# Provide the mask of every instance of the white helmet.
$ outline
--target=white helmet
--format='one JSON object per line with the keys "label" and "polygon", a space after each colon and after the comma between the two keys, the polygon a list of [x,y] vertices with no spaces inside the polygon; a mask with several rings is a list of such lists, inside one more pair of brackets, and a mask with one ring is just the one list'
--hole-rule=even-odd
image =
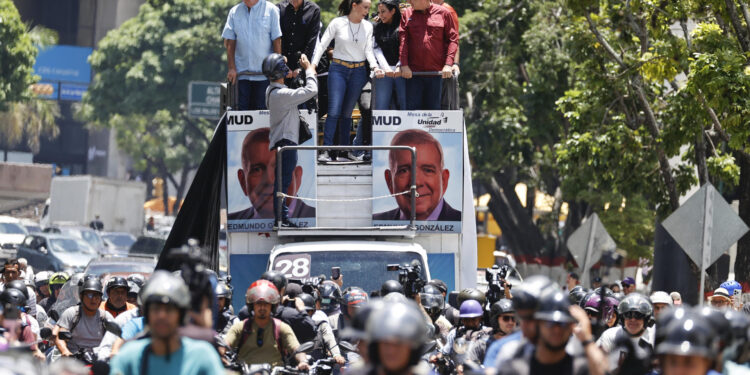
{"label": "white helmet", "polygon": [[660,303],[667,304],[671,306],[673,303],[672,299],[669,294],[663,291],[656,291],[651,294],[650,299],[653,304]]}

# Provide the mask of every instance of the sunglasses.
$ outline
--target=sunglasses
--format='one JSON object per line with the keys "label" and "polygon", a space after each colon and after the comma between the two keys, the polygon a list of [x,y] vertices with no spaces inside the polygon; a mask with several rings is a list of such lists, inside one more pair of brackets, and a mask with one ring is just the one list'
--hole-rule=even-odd
{"label": "sunglasses", "polygon": [[88,292],[90,293],[84,293],[83,296],[89,299],[101,299],[102,297],[102,295],[98,293],[92,292]]}
{"label": "sunglasses", "polygon": [[264,343],[263,338],[264,333],[264,329],[262,328],[258,328],[257,333],[257,340],[256,342],[258,347],[262,347]]}
{"label": "sunglasses", "polygon": [[549,329],[556,328],[554,327],[561,328],[565,328],[569,326],[571,324],[569,323],[564,322],[544,321],[544,325]]}
{"label": "sunglasses", "polygon": [[504,322],[515,322],[516,320],[517,319],[513,316],[503,316],[501,317]]}
{"label": "sunglasses", "polygon": [[640,319],[642,320],[646,318],[647,317],[643,314],[638,312],[632,311],[622,314],[625,319]]}

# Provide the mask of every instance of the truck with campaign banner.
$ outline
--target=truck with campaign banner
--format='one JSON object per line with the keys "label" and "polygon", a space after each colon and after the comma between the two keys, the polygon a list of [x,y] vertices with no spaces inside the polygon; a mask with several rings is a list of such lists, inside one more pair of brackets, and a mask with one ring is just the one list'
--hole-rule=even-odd
{"label": "truck with campaign banner", "polygon": [[[318,145],[316,136],[302,145],[280,149],[298,149],[298,160],[290,187],[280,195],[288,204],[290,221],[297,227],[277,227],[274,222],[273,199],[278,196],[275,178],[279,150],[270,150],[268,137],[269,111],[227,111],[222,119],[226,125],[226,163],[225,180],[227,209],[226,224],[231,282],[236,290],[243,291],[265,271],[271,269],[280,271],[290,279],[302,282],[323,276],[330,279],[333,268],[339,269],[345,286],[359,286],[368,291],[377,290],[386,279],[400,279],[397,271],[387,269],[388,264],[419,265],[419,275],[424,279],[442,279],[451,291],[476,286],[477,253],[470,166],[465,128],[462,111],[375,111],[372,115],[372,146],[365,146],[372,156],[371,162],[316,162],[317,151],[329,148]],[[300,110],[312,133],[317,135],[316,112]],[[244,304],[244,293],[234,293],[233,303],[237,309]]]}

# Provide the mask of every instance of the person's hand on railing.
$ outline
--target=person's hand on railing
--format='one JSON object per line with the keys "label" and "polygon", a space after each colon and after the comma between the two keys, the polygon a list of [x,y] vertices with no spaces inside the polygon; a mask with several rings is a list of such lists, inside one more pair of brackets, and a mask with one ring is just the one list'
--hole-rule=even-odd
{"label": "person's hand on railing", "polygon": [[389,69],[385,74],[388,78],[389,77],[393,78],[400,77],[401,74],[398,68],[394,71],[393,71]]}
{"label": "person's hand on railing", "polygon": [[460,75],[459,74],[460,72],[460,68],[458,64],[453,64],[452,67],[452,72],[454,76]]}
{"label": "person's hand on railing", "polygon": [[451,66],[447,65],[445,65],[442,70],[441,73],[442,78],[447,79],[452,78],[453,72]]}
{"label": "person's hand on railing", "polygon": [[234,84],[236,83],[237,73],[236,69],[232,68],[230,68],[227,74],[227,81],[232,84]]}
{"label": "person's hand on railing", "polygon": [[375,77],[380,79],[381,78],[385,77],[385,73],[382,69],[378,68],[376,68],[374,69]]}
{"label": "person's hand on railing", "polygon": [[405,79],[411,79],[412,77],[412,72],[409,66],[402,66],[398,69],[400,69],[400,75]]}

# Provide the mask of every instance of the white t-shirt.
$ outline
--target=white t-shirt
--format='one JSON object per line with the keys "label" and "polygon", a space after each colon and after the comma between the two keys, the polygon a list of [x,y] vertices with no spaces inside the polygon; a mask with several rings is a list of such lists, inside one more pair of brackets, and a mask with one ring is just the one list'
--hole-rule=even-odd
{"label": "white t-shirt", "polygon": [[311,63],[317,66],[321,58],[331,41],[335,41],[335,46],[333,52],[334,58],[350,62],[359,62],[367,60],[372,70],[379,66],[373,52],[373,26],[368,20],[363,20],[357,24],[351,23],[347,16],[341,16],[332,20],[322,36],[321,41],[316,46],[313,58]]}

